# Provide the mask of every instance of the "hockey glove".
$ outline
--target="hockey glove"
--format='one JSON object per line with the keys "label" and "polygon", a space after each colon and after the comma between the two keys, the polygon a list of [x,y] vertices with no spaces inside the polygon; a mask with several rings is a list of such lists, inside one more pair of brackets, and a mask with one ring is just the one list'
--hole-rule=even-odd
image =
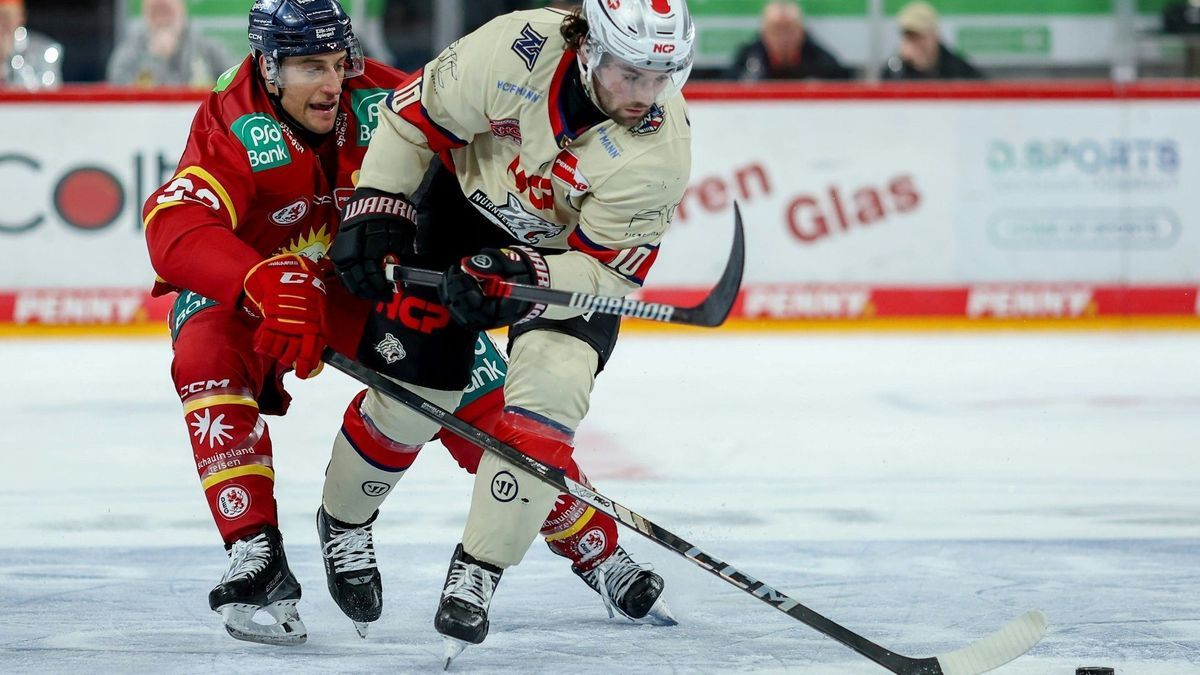
{"label": "hockey glove", "polygon": [[295,254],[283,254],[265,260],[252,268],[245,278],[243,307],[252,314],[263,319],[254,336],[254,350],[295,368],[297,376],[304,379],[320,371],[322,353],[326,345],[326,334],[324,322],[326,290],[315,263]]}
{"label": "hockey glove", "polygon": [[416,230],[416,210],[405,196],[367,188],[361,188],[356,190],[343,211],[343,219],[329,253],[341,281],[350,292],[364,298],[380,301],[389,301],[395,291],[394,284],[385,277],[384,264],[386,258],[410,253]]}
{"label": "hockey glove", "polygon": [[463,258],[459,264],[450,268],[444,275],[438,289],[441,302],[446,306],[454,320],[465,328],[473,331],[488,330],[541,316],[545,309],[543,305],[508,298],[504,282],[549,286],[549,273],[544,258],[533,249],[521,246],[514,246],[498,250],[490,248],[482,250],[474,256]]}

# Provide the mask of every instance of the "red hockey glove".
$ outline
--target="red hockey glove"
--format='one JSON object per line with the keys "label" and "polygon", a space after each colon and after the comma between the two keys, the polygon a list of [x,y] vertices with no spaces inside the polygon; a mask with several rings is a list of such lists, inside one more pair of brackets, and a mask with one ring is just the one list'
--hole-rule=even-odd
{"label": "red hockey glove", "polygon": [[304,380],[320,371],[322,353],[326,345],[326,333],[324,324],[325,286],[320,277],[317,264],[295,254],[283,254],[265,260],[251,269],[244,280],[245,300],[242,306],[263,320],[254,335],[254,347],[256,351],[295,368],[296,375]]}
{"label": "red hockey glove", "polygon": [[549,287],[549,272],[544,258],[534,250],[520,245],[502,249],[484,249],[473,256],[467,257],[446,272],[438,289],[441,302],[446,306],[454,320],[467,329],[475,331],[488,330],[534,318],[545,312],[545,306],[508,298],[504,281]]}

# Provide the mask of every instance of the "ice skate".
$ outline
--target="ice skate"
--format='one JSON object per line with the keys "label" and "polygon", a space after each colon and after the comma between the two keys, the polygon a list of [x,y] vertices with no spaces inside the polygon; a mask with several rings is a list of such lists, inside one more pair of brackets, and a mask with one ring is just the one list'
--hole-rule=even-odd
{"label": "ice skate", "polygon": [[614,617],[614,611],[633,621],[645,619],[648,623],[659,625],[678,625],[663,598],[664,582],[649,566],[633,561],[621,546],[617,546],[614,552],[604,561],[590,570],[581,572],[573,567],[573,571],[600,595],[610,617]]}
{"label": "ice skate", "polygon": [[382,609],[382,590],[381,577],[377,568],[372,535],[372,524],[379,512],[377,512],[365,523],[356,526],[338,521],[320,507],[317,513],[317,528],[320,541],[329,591],[338,606],[353,623],[360,637],[366,638],[370,623],[379,619]]}
{"label": "ice skate", "polygon": [[[258,532],[235,541],[229,548],[229,565],[220,583],[209,594],[210,608],[222,616],[227,632],[236,639],[266,644],[291,646],[305,643],[307,635],[306,628],[299,616],[296,606],[301,597],[301,587],[287,565],[280,534],[277,528],[267,525]],[[274,623],[260,623],[254,620],[260,609],[274,619]]]}
{"label": "ice skate", "polygon": [[456,548],[451,561],[438,610],[434,622],[435,628],[444,638],[445,669],[469,645],[483,642],[489,630],[488,610],[492,596],[504,570],[472,558],[465,554],[460,543]]}

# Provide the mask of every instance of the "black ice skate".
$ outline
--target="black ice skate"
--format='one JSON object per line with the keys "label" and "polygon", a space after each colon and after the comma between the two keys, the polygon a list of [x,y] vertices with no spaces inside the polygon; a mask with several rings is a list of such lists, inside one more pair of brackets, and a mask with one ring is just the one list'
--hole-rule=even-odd
{"label": "black ice skate", "polygon": [[445,669],[469,645],[483,642],[489,630],[488,610],[492,596],[503,572],[501,568],[477,560],[463,552],[463,547],[459,543],[454,552],[434,623],[435,629],[444,636]]}
{"label": "black ice skate", "polygon": [[[222,616],[227,632],[236,639],[274,645],[298,645],[306,642],[306,628],[299,616],[296,606],[301,597],[301,587],[288,567],[278,528],[267,525],[258,532],[233,542],[228,551],[229,565],[220,583],[209,594],[210,608]],[[274,619],[274,624],[264,624],[254,621],[254,617],[262,609]]]}
{"label": "black ice skate", "polygon": [[367,522],[357,526],[341,522],[329,515],[322,506],[317,511],[317,528],[320,541],[329,591],[338,606],[354,624],[360,637],[366,638],[369,624],[379,619],[382,609],[382,590],[381,577],[377,568],[372,535],[372,524],[378,514],[377,510]]}
{"label": "black ice skate", "polygon": [[678,625],[662,597],[664,583],[661,577],[652,571],[650,567],[633,561],[619,545],[608,558],[589,571],[581,572],[572,567],[573,571],[600,595],[610,617],[614,617],[614,610],[634,622],[644,618],[647,622],[659,625]]}

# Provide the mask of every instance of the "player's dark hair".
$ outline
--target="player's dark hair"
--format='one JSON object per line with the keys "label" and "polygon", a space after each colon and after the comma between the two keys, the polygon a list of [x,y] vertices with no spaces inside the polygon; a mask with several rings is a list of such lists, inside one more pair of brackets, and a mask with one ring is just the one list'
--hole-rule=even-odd
{"label": "player's dark hair", "polygon": [[588,24],[586,19],[581,16],[581,9],[576,9],[572,14],[564,18],[560,27],[560,33],[566,43],[565,48],[575,51],[581,51],[583,42],[588,32]]}

